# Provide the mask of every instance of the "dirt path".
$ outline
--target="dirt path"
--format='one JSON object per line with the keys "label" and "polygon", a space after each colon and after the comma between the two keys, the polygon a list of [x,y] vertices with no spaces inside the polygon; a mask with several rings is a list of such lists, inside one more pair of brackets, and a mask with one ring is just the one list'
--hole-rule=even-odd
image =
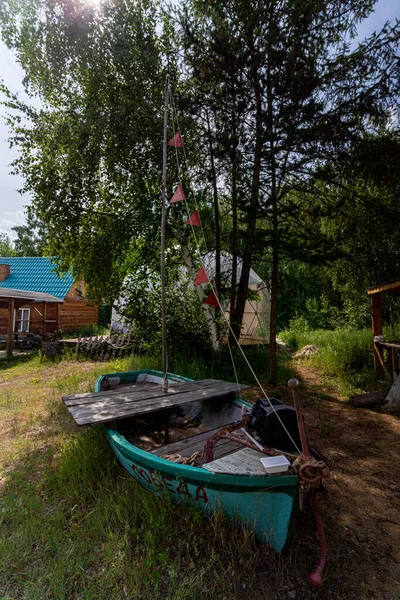
{"label": "dirt path", "polygon": [[297,369],[306,390],[303,395],[311,403],[304,409],[309,441],[323,451],[324,457],[332,468],[332,478],[326,485],[328,493],[324,503],[325,518],[330,557],[327,570],[328,586],[317,598],[370,599],[395,599],[400,597],[400,418],[365,409],[355,409],[337,395],[321,386],[318,370],[298,364]]}

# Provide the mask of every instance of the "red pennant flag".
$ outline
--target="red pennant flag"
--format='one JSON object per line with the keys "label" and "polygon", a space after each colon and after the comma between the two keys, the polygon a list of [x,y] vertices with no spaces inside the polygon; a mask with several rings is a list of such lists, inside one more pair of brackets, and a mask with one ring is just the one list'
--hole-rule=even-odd
{"label": "red pennant flag", "polygon": [[183,140],[182,140],[180,132],[178,131],[175,135],[167,144],[169,146],[180,148],[183,148]]}
{"label": "red pennant flag", "polygon": [[170,200],[170,203],[172,203],[184,200],[186,199],[186,196],[185,195],[181,184],[178,184],[178,185],[173,196]]}
{"label": "red pennant flag", "polygon": [[219,304],[216,296],[214,292],[213,291],[203,303],[217,308],[219,307]]}
{"label": "red pennant flag", "polygon": [[202,265],[194,281],[194,285],[198,285],[202,284],[210,282],[209,281],[209,279],[205,270],[203,266]]}
{"label": "red pennant flag", "polygon": [[189,217],[185,222],[185,224],[186,224],[194,226],[199,226],[201,227],[202,225],[200,217],[198,210],[195,210]]}

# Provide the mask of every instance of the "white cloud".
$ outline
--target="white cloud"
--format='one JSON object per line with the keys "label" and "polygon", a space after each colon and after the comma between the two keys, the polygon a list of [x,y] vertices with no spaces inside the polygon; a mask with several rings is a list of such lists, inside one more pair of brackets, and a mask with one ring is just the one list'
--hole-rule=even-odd
{"label": "white cloud", "polygon": [[0,217],[0,233],[4,233],[8,235],[11,239],[15,239],[17,236],[15,232],[11,230],[13,226],[23,225],[26,223],[25,214],[24,210],[13,211],[3,213]]}

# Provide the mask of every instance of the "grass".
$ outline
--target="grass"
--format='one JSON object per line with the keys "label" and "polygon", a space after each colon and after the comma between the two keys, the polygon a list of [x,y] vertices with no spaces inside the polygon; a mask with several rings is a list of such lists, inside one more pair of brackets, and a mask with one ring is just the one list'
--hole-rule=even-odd
{"label": "grass", "polygon": [[[319,349],[317,353],[305,359],[305,363],[320,370],[329,384],[335,388],[341,395],[348,396],[362,391],[375,389],[381,385],[387,386],[388,382],[377,383],[374,378],[374,369],[372,335],[370,330],[339,329],[335,330],[317,330],[301,331],[293,329],[280,332],[280,337],[295,350],[309,344],[315,345]],[[393,329],[390,334],[387,330],[385,334],[393,338]]]}
{"label": "grass", "polygon": [[[121,599],[119,598],[188,600],[241,598],[257,584],[253,573],[268,572],[264,598],[271,597],[268,587],[275,578],[275,571],[281,578],[284,568],[271,550],[255,543],[252,535],[227,522],[218,513],[211,521],[195,510],[188,510],[172,505],[167,497],[156,497],[144,490],[122,471],[107,443],[102,427],[80,428],[75,426],[60,399],[61,394],[90,391],[99,373],[144,368],[159,368],[159,361],[148,357],[135,357],[103,364],[67,361],[49,362],[34,354],[27,357],[1,361],[0,380],[1,388],[0,411],[2,424],[0,439],[0,599],[5,600]],[[205,364],[187,360],[186,365],[172,364],[170,368],[190,376],[222,376],[223,361],[212,363],[208,372]]]}
{"label": "grass", "polygon": [[[135,357],[101,364],[63,359],[55,362],[41,360],[37,353],[24,357],[0,361],[0,600],[100,600],[105,599],[168,600],[286,600],[293,591],[296,599],[360,597],[378,600],[380,595],[347,594],[348,589],[357,589],[365,573],[344,575],[349,561],[353,559],[353,547],[340,539],[343,533],[334,516],[327,519],[327,534],[330,551],[326,585],[321,592],[311,592],[306,577],[317,556],[317,543],[313,535],[314,525],[309,515],[301,514],[299,531],[290,550],[280,555],[255,542],[253,536],[217,514],[211,520],[196,510],[172,505],[168,497],[156,497],[143,489],[121,469],[106,441],[102,427],[77,428],[59,398],[64,394],[92,390],[98,374],[144,368],[159,369],[160,360],[149,357]],[[226,357],[214,357],[208,362],[188,356],[180,360],[171,358],[170,371],[194,377],[233,377]],[[324,418],[323,399],[315,389],[311,394],[312,408],[322,413],[316,422],[322,436],[331,436],[338,424]],[[257,366],[257,373],[266,373],[268,358],[261,350],[249,349],[251,362]],[[292,375],[289,359],[281,355],[278,371],[282,384]],[[238,379],[251,383],[251,378],[239,361]],[[299,345],[309,341],[299,337]]]}
{"label": "grass", "polygon": [[[235,376],[228,348],[222,348],[220,352],[213,355],[207,360],[191,356],[181,356],[178,358],[171,358],[169,371],[185,374],[185,376],[195,379],[208,378],[215,378],[228,380],[234,380]],[[268,370],[269,360],[268,351],[262,347],[250,347],[245,350],[245,355],[259,379],[268,379]],[[236,374],[239,382],[251,385],[255,383],[255,379],[250,370],[243,356],[238,349],[233,349],[232,353],[235,364]],[[293,370],[288,363],[286,356],[279,354],[277,366],[277,377],[278,381],[285,382],[293,376]]]}
{"label": "grass", "polygon": [[87,325],[79,327],[73,330],[64,331],[62,335],[62,339],[70,339],[80,337],[102,335],[107,336],[110,332],[110,326],[98,325]]}

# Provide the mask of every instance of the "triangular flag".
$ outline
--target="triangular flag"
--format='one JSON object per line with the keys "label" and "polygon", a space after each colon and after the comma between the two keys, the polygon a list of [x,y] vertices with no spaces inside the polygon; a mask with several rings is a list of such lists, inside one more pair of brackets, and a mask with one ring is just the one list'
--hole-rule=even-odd
{"label": "triangular flag", "polygon": [[173,196],[170,200],[170,203],[172,203],[184,200],[186,199],[186,196],[185,195],[181,184],[178,184],[178,185]]}
{"label": "triangular flag", "polygon": [[217,308],[219,307],[219,304],[216,296],[214,292],[213,291],[203,303]]}
{"label": "triangular flag", "polygon": [[209,279],[205,270],[203,266],[202,265],[194,281],[194,285],[198,285],[202,284],[210,282],[209,281]]}
{"label": "triangular flag", "polygon": [[199,226],[201,227],[202,225],[200,217],[198,210],[195,210],[189,217],[185,222],[185,224],[186,224],[194,226]]}
{"label": "triangular flag", "polygon": [[178,131],[174,136],[167,144],[169,146],[180,148],[183,148],[183,140],[182,140],[180,132]]}

